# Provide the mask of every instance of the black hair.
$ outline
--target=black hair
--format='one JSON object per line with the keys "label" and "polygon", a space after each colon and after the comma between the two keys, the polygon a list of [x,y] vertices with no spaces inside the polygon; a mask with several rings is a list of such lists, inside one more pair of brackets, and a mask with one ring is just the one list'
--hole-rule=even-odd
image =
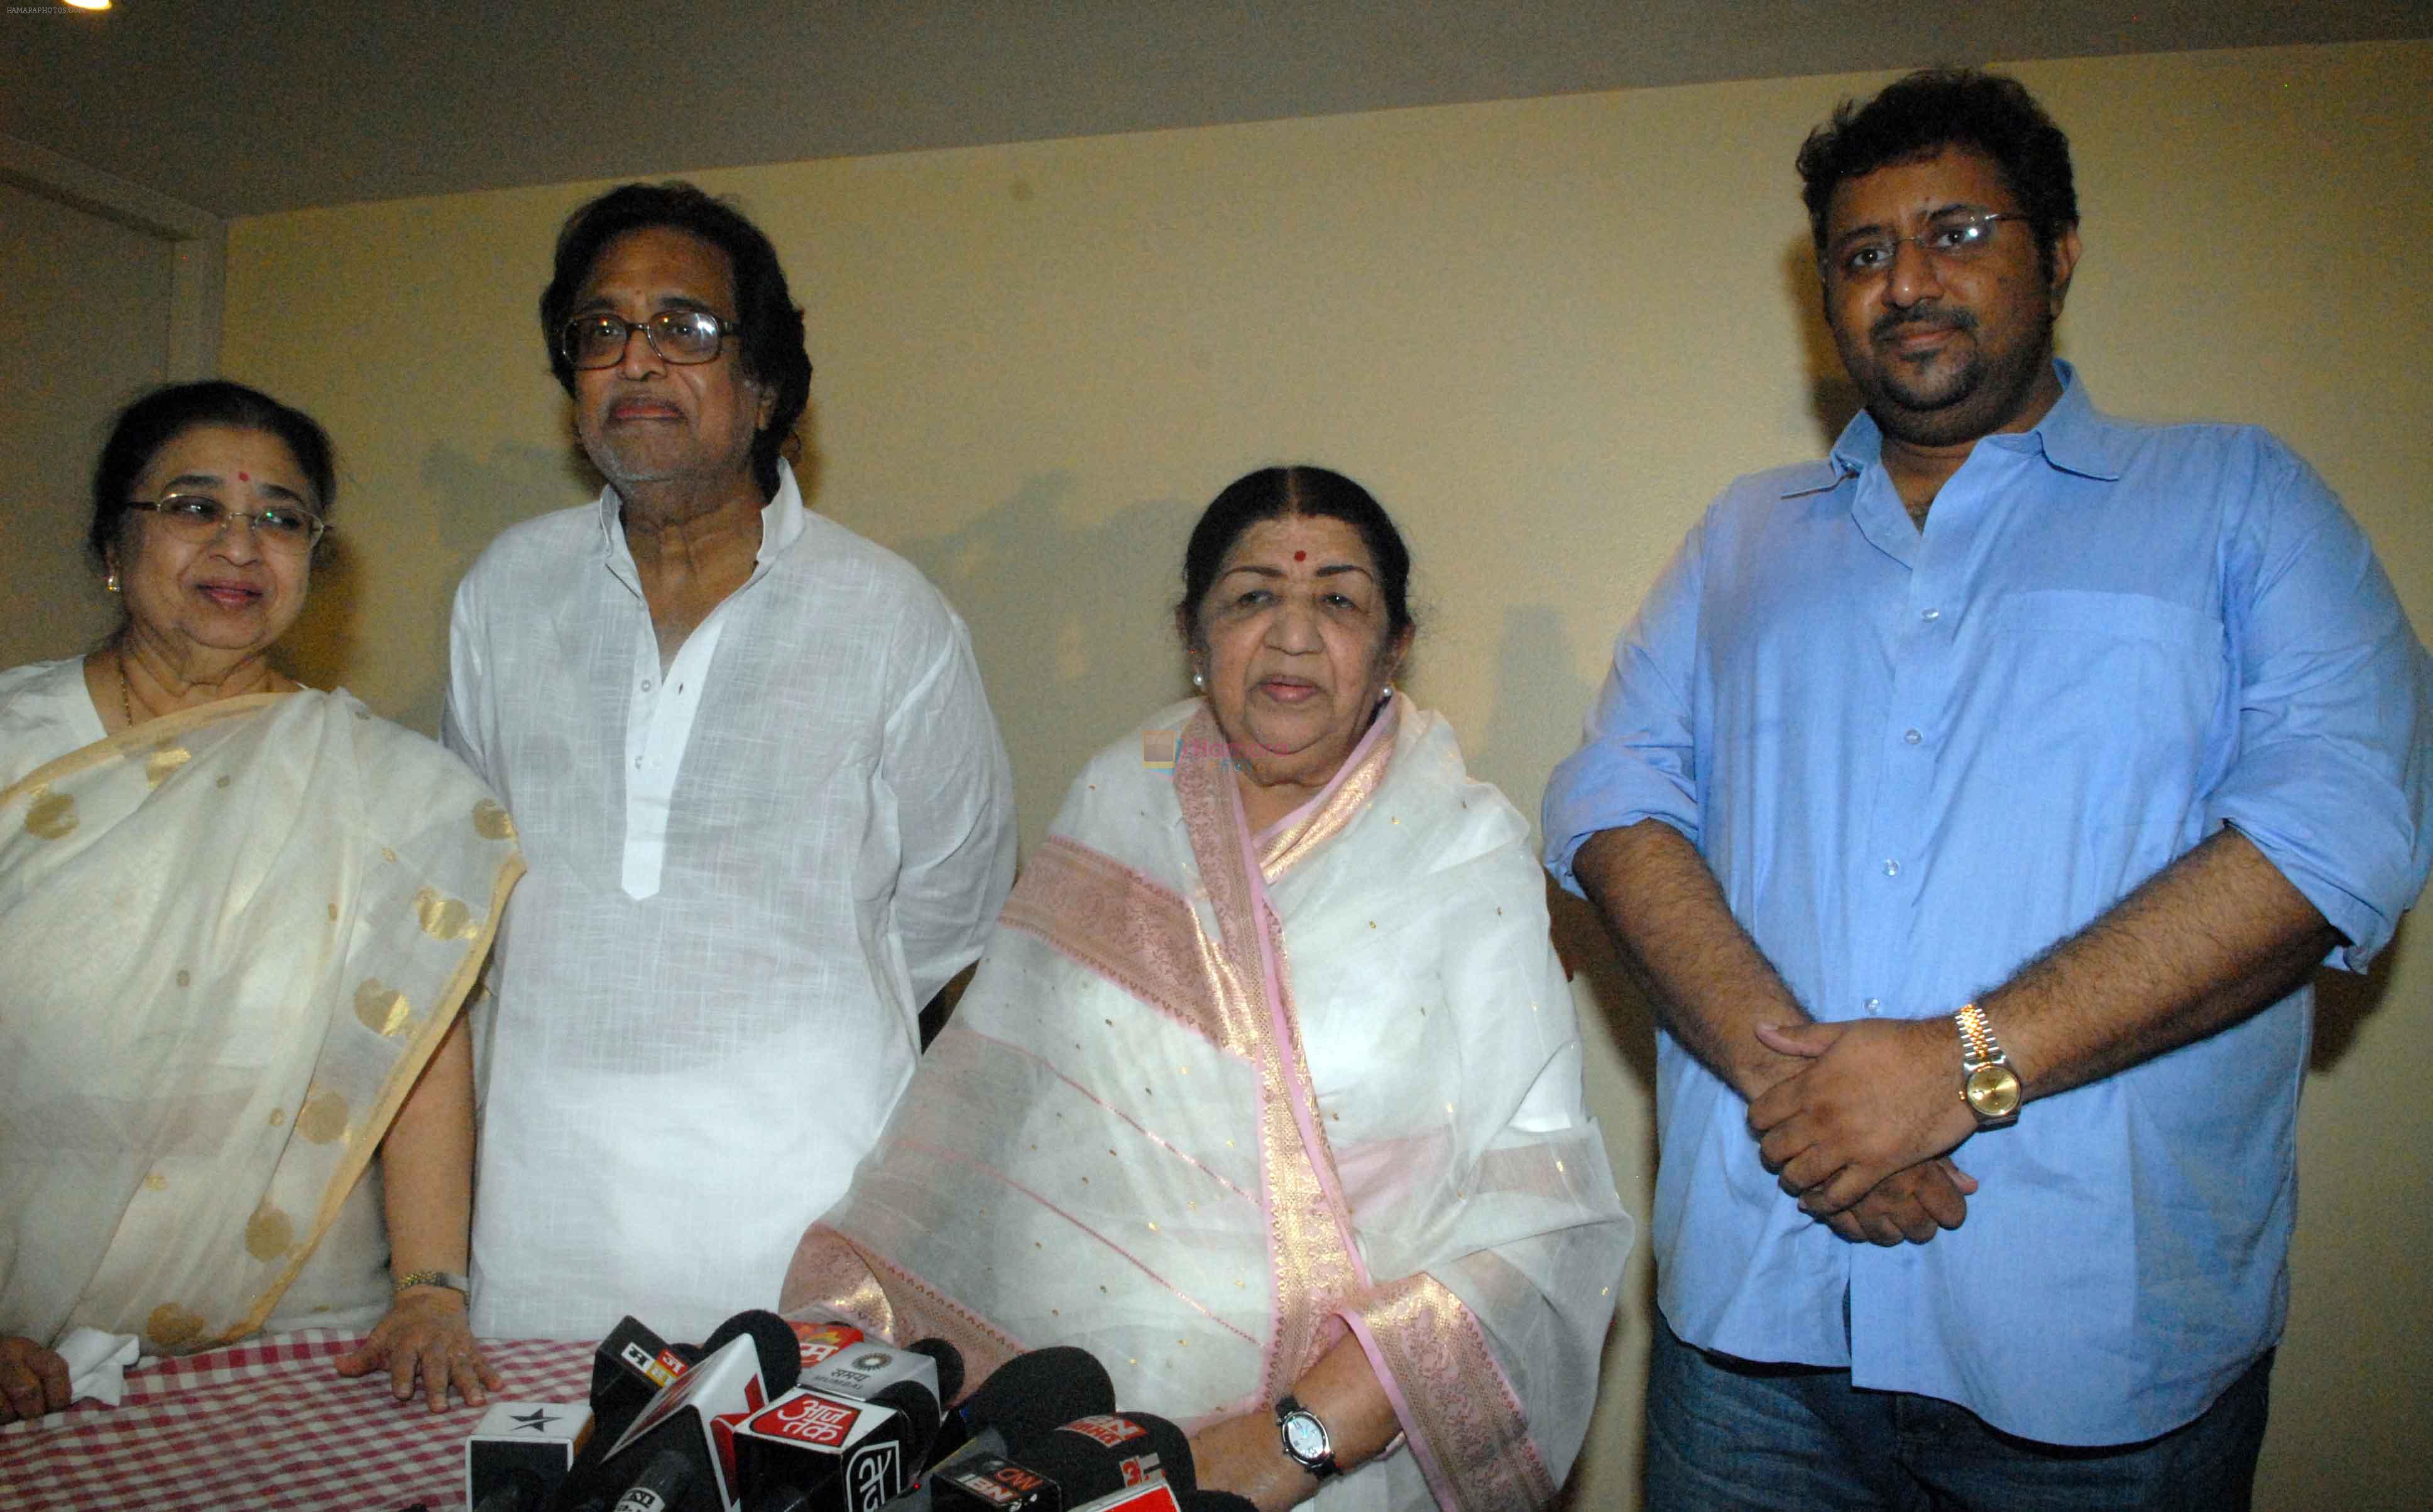
{"label": "black hair", "polygon": [[1968,69],[1930,69],[1911,73],[1863,105],[1846,98],[1828,123],[1809,134],[1796,159],[1814,245],[1820,255],[1825,247],[1830,201],[1841,183],[1882,167],[1924,158],[1948,145],[1965,146],[1989,159],[2021,204],[2049,273],[2054,246],[2079,220],[2067,138],[2027,90],[2013,77]]}
{"label": "black hair", "polygon": [[165,385],[146,392],[117,413],[95,466],[93,480],[93,513],[86,544],[96,564],[104,562],[119,536],[136,481],[166,445],[196,427],[219,426],[271,434],[286,445],[313,489],[312,508],[325,518],[332,515],[336,490],[333,451],[326,432],[311,417],[249,386],[222,379]]}
{"label": "black hair", "polygon": [[1410,557],[1403,537],[1382,506],[1362,485],[1333,470],[1308,466],[1265,467],[1240,477],[1220,492],[1203,512],[1188,541],[1183,563],[1183,596],[1175,610],[1187,640],[1197,640],[1198,613],[1232,547],[1251,527],[1262,521],[1291,518],[1326,518],[1343,521],[1360,535],[1375,564],[1387,615],[1387,644],[1415,626],[1408,605]]}
{"label": "black hair", "polygon": [[770,421],[753,438],[752,460],[756,480],[764,496],[774,496],[777,486],[777,459],[808,402],[812,366],[806,348],[803,312],[792,303],[778,255],[769,238],[739,211],[687,182],[672,180],[661,184],[624,184],[578,208],[566,221],[556,244],[552,280],[539,297],[539,315],[553,374],[570,396],[574,391],[574,367],[558,342],[560,333],[599,256],[611,241],[630,231],[663,227],[694,235],[725,252],[733,271],[740,371],[775,396]]}

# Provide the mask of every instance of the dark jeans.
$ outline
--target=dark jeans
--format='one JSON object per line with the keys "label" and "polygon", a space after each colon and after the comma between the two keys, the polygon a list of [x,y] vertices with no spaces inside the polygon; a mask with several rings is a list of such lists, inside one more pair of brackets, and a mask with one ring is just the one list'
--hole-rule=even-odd
{"label": "dark jeans", "polygon": [[2139,1443],[2093,1449],[2041,1444],[1999,1432],[1958,1404],[1925,1396],[1853,1388],[1847,1369],[1747,1363],[1682,1344],[1659,1317],[1653,1331],[1647,1401],[1646,1508],[1651,1512],[1744,1508],[1747,1512],[1807,1512],[1811,1509],[1884,1509],[1888,1512],[1996,1512],[2130,1508],[2172,1512],[2247,1512],[2266,1421],[2272,1353],[2268,1351],[2199,1418],[2172,1432]]}

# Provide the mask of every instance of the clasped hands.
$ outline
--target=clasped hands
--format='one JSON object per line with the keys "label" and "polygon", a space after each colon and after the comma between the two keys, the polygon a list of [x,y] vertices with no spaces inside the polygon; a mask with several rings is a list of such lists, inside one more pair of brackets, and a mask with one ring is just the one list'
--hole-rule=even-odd
{"label": "clasped hands", "polygon": [[1770,1050],[1801,1062],[1751,1099],[1747,1115],[1764,1165],[1802,1208],[1846,1239],[1886,1245],[1928,1242],[1940,1230],[1959,1228],[1978,1182],[1946,1158],[1976,1130],[1975,1118],[1958,1094],[1956,1040],[1948,1019],[1867,1020],[1758,1027],[1757,1038]]}

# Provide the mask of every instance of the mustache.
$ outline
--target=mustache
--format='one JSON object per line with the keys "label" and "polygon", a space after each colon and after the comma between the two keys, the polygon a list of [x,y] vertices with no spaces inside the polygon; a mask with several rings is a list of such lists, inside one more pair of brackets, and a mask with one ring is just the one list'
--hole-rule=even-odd
{"label": "mustache", "polygon": [[1930,306],[1924,308],[1892,312],[1879,318],[1870,328],[1870,339],[1880,342],[1914,329],[1936,330],[1945,329],[1972,332],[1979,324],[1973,313],[1964,309],[1945,309]]}

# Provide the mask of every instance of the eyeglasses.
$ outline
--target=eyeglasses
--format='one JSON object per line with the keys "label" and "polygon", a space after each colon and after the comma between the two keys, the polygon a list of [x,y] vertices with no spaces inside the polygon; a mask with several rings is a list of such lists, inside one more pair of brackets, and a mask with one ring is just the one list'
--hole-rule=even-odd
{"label": "eyeglasses", "polygon": [[672,365],[695,365],[713,361],[721,354],[723,335],[738,327],[706,311],[678,309],[660,312],[637,324],[604,313],[579,315],[568,321],[558,334],[559,350],[575,369],[591,370],[615,366],[621,361],[633,333],[638,331],[660,359]]}
{"label": "eyeglasses", "polygon": [[2028,220],[2023,214],[1980,211],[1956,211],[1935,217],[1923,231],[1910,236],[1873,235],[1860,241],[1841,246],[1832,254],[1832,266],[1845,279],[1864,279],[1890,271],[1902,244],[1914,244],[1934,262],[1946,263],[1966,263],[1982,256],[1992,248],[1995,231],[1999,223]]}
{"label": "eyeglasses", "polygon": [[154,501],[129,501],[126,508],[153,512],[173,536],[192,544],[206,544],[214,540],[234,521],[247,524],[264,547],[300,554],[314,547],[329,529],[326,521],[311,511],[297,505],[276,505],[251,513],[230,509],[217,500],[205,495],[177,493]]}

